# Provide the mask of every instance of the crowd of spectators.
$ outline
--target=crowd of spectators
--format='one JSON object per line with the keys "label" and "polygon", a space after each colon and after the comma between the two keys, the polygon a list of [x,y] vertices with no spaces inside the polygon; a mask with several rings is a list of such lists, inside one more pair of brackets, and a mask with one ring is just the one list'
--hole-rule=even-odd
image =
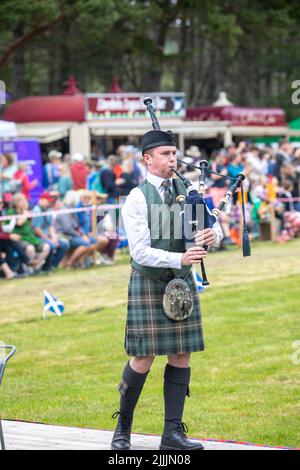
{"label": "crowd of spectators", "polygon": [[[210,163],[209,169],[222,175],[218,176],[211,172],[207,182],[207,204],[211,208],[218,206],[223,196],[238,174],[242,172],[246,175],[244,186],[246,193],[246,220],[251,239],[258,238],[265,240],[271,239],[280,242],[285,242],[300,235],[300,148],[294,147],[288,141],[282,141],[276,146],[263,145],[259,146],[241,141],[238,145],[232,145],[227,148],[214,150],[208,159]],[[224,234],[224,238],[219,249],[227,250],[227,245],[240,243],[242,213],[239,193],[236,193],[220,217]],[[206,157],[202,155],[198,147],[192,147],[186,152],[188,156],[184,158],[187,165],[197,162]],[[199,170],[194,171],[190,165],[187,176],[196,183],[199,176]]]}
{"label": "crowd of spectators", "polygon": [[[34,205],[30,199],[30,193],[39,182],[29,180],[24,163],[16,167],[12,154],[0,155],[0,215],[18,216],[7,221],[0,222],[0,268],[2,275],[8,279],[39,273],[47,273],[59,267],[68,268],[84,268],[94,264],[113,264],[115,252],[124,234],[118,233],[112,225],[108,214],[97,218],[91,209],[94,204],[118,204],[119,197],[128,195],[131,190],[145,179],[147,173],[144,161],[138,149],[132,145],[121,145],[114,155],[89,160],[79,153],[64,156],[56,150],[51,150],[48,155],[48,161],[43,168],[43,190]],[[247,176],[244,185],[247,197],[246,210],[246,219],[251,238],[267,238],[268,227],[278,241],[286,241],[300,235],[300,149],[283,140],[276,148],[267,145],[261,146],[243,142],[213,151],[209,156],[202,154],[198,147],[192,145],[184,155],[178,155],[186,164],[179,164],[179,172],[184,172],[196,185],[200,172],[192,167],[202,159],[209,159],[209,168],[222,176],[211,173],[207,180],[207,203],[210,208],[218,205],[232,181],[242,171]],[[227,249],[227,245],[239,243],[241,210],[237,194],[220,217],[225,237],[219,249]],[[57,212],[64,209],[74,209],[66,213]]]}

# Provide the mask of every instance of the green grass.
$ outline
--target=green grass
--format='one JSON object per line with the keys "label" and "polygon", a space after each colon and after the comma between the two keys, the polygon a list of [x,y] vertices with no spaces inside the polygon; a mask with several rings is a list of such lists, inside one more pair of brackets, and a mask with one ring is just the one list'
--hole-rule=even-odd
{"label": "green grass", "polygon": [[[238,250],[210,255],[206,264],[211,285],[201,297],[207,351],[193,354],[191,396],[187,401],[184,419],[188,423],[190,435],[206,438],[239,440],[276,445],[300,446],[300,365],[292,364],[293,342],[300,339],[300,307],[299,294],[300,272],[300,239],[284,245],[270,243],[254,244],[252,258],[243,259]],[[7,369],[1,393],[1,414],[3,418],[107,429],[113,429],[112,413],[119,408],[117,386],[126,358],[123,348],[127,287],[129,273],[128,256],[121,255],[115,267],[103,267],[82,271],[58,272],[54,275],[10,282],[0,281],[0,340],[17,345],[18,352]],[[165,358],[159,356],[154,364],[137,409],[134,431],[147,433],[161,433],[163,421],[162,384]],[[43,291],[45,287],[66,303],[66,315],[62,318],[51,317],[46,321],[42,320]]]}

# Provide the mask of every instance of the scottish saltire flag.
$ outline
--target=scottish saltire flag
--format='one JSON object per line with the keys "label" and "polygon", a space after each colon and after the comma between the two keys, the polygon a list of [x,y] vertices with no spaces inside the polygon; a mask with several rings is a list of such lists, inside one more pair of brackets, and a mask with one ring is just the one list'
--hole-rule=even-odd
{"label": "scottish saltire flag", "polygon": [[64,303],[59,300],[46,290],[44,290],[44,302],[43,317],[45,320],[47,312],[49,312],[59,317],[63,315],[65,309],[64,304]]}
{"label": "scottish saltire flag", "polygon": [[198,293],[203,292],[205,289],[202,284],[202,279],[199,274],[196,270],[197,269],[193,268],[193,273]]}

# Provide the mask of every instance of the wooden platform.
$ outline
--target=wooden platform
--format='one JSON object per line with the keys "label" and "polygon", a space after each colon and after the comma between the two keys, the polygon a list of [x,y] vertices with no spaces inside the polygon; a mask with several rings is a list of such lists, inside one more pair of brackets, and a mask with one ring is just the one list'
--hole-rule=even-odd
{"label": "wooden platform", "polygon": [[[109,431],[86,429],[21,422],[9,421],[2,421],[7,450],[109,450],[113,432]],[[200,440],[207,450],[271,450],[271,447],[256,446],[251,444],[246,444],[208,440]],[[132,450],[158,450],[160,441],[160,436],[133,434],[132,439]]]}

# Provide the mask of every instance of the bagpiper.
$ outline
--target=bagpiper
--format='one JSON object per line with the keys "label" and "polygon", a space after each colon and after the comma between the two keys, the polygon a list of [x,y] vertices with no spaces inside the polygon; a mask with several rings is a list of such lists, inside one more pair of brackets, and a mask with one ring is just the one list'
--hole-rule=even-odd
{"label": "bagpiper", "polygon": [[[196,232],[194,246],[186,250],[182,235],[178,237],[176,231],[176,199],[172,177],[177,166],[177,152],[175,136],[171,131],[152,130],[143,135],[141,148],[148,172],[145,181],[131,191],[122,210],[122,216],[131,254],[131,273],[128,291],[128,303],[125,336],[125,349],[130,358],[124,369],[121,381],[118,388],[120,393],[120,409],[112,416],[119,419],[110,445],[113,450],[129,450],[131,446],[130,441],[134,412],[154,359],[158,355],[168,356],[164,374],[164,403],[165,407],[164,428],[160,445],[160,450],[203,450],[201,443],[188,439],[186,426],[182,421],[186,396],[190,396],[189,389],[191,374],[190,363],[191,353],[204,350],[204,343],[199,296],[191,269],[194,263],[198,263],[208,254],[203,245],[208,247],[219,243],[223,236],[221,227],[217,221],[213,227]],[[180,182],[182,193],[186,192],[185,186]]]}

